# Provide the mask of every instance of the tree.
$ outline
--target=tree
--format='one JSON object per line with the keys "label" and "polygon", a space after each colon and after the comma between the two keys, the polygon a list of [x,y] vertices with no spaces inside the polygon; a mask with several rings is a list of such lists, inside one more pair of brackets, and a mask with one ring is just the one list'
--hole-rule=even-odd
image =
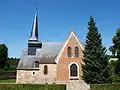
{"label": "tree", "polygon": [[116,55],[116,51],[115,46],[110,46],[109,50],[112,52],[112,57],[115,57]]}
{"label": "tree", "polygon": [[4,44],[0,44],[0,68],[4,67],[4,66],[6,63],[8,56],[8,49],[6,45]]}
{"label": "tree", "polygon": [[107,55],[106,54],[106,48],[102,45],[102,41],[101,34],[99,34],[98,29],[96,26],[96,22],[95,24],[93,17],[91,16],[88,23],[88,30],[89,30],[87,34],[86,39],[84,53],[84,63],[86,63],[82,66],[83,68],[83,80],[84,78],[85,82],[95,84],[95,83],[99,84],[103,83],[107,83],[111,82],[110,74],[108,64],[108,60],[109,60]]}
{"label": "tree", "polygon": [[120,76],[120,28],[118,29],[117,29],[115,37],[114,35],[112,39],[113,44],[112,47],[111,45],[109,49],[112,53],[112,55],[117,57],[118,59],[118,61],[116,61],[115,70],[114,69],[115,73],[114,71],[115,74]]}
{"label": "tree", "polygon": [[111,54],[116,54],[119,59],[120,59],[120,28],[118,29],[117,29],[115,37],[114,35],[112,39],[113,44],[114,45],[110,46],[109,50],[113,53]]}
{"label": "tree", "polygon": [[[109,67],[112,69],[110,69],[112,81],[113,82],[115,83],[120,82],[120,60],[114,61],[115,60],[111,60],[109,63]],[[116,69],[116,67],[117,67],[117,68]]]}
{"label": "tree", "polygon": [[19,62],[20,58],[18,58],[14,57],[16,58],[11,57],[13,58],[8,58],[7,62],[5,62],[9,65],[7,65],[8,69],[6,70],[16,70]]}

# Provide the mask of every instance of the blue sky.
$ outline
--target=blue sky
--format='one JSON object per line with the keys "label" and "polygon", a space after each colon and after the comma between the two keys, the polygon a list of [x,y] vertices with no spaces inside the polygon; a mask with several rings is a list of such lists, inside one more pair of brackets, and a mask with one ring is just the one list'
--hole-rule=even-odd
{"label": "blue sky", "polygon": [[20,57],[22,53],[23,48],[27,48],[27,42],[29,38],[32,26],[34,15],[36,11],[36,3],[38,3],[38,8],[39,8],[38,12],[39,18],[39,38],[41,41],[54,42],[64,42],[66,39],[69,33],[71,28],[74,27],[74,31],[75,31],[80,41],[85,41],[86,34],[88,30],[87,29],[87,25],[89,18],[89,16],[93,16],[95,19],[97,26],[99,30],[102,35],[103,41],[104,46],[108,48],[112,43],[112,38],[115,34],[117,28],[120,28],[120,1],[118,0],[0,0],[0,43],[5,43],[8,47],[9,51],[8,53],[9,57]]}

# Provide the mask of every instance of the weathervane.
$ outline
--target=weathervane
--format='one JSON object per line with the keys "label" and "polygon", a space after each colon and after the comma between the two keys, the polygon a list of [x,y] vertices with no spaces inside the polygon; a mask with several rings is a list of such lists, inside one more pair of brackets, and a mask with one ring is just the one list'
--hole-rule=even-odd
{"label": "weathervane", "polygon": [[36,4],[36,12],[38,12],[38,4]]}

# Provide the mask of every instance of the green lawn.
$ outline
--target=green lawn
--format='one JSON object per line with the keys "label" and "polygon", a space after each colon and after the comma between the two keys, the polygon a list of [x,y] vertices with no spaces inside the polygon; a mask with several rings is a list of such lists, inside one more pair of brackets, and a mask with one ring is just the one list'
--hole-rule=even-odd
{"label": "green lawn", "polygon": [[[0,90],[66,90],[66,85],[62,85],[50,84],[51,85],[47,84],[13,84],[17,81],[14,79],[9,79],[5,80],[0,80]],[[91,84],[90,87],[91,85],[91,89],[89,90],[120,90],[120,84]]]}
{"label": "green lawn", "polygon": [[0,80],[0,83],[15,83],[16,81],[16,79],[8,79],[4,80]]}

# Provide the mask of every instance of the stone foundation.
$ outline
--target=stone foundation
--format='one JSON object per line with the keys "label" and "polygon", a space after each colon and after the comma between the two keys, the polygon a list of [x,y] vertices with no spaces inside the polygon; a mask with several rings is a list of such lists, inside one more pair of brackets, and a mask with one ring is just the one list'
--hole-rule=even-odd
{"label": "stone foundation", "polygon": [[82,80],[75,80],[71,81],[65,85],[68,85],[66,86],[66,90],[90,90],[90,85],[89,85]]}

